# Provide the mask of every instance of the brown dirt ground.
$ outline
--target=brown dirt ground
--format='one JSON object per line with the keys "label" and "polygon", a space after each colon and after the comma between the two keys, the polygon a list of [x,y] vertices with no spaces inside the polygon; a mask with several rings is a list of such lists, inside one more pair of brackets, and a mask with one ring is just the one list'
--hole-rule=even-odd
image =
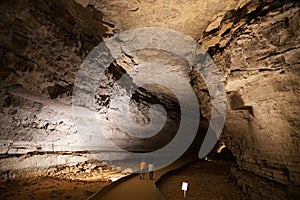
{"label": "brown dirt ground", "polygon": [[98,190],[103,187],[109,184],[109,182],[90,182],[76,181],[62,180],[56,179],[49,177],[42,177],[37,179],[28,181],[23,181],[3,183],[0,184],[0,200],[7,200],[39,200],[43,199],[60,200],[66,199],[79,200],[85,200]]}
{"label": "brown dirt ground", "polygon": [[[189,183],[186,200],[244,200],[248,199],[230,176],[230,163],[221,161],[200,161],[183,168],[173,175],[164,178],[160,184],[159,189],[168,200],[183,200],[183,192],[181,189],[181,184],[184,181]],[[93,182],[81,181],[61,180],[50,177],[43,177],[29,181],[7,182],[6,184],[0,183],[0,199],[15,200],[21,199],[24,200],[37,200],[44,199],[59,200],[68,199],[81,200],[86,199],[101,188],[109,184],[109,182]]]}
{"label": "brown dirt ground", "polygon": [[183,200],[183,191],[181,190],[182,182],[187,182],[189,183],[186,200],[246,200],[247,198],[242,191],[236,184],[233,178],[230,177],[230,168],[231,164],[227,162],[221,161],[200,161],[182,169],[177,173],[164,178],[162,182],[159,184],[159,188],[163,195],[169,200]]}

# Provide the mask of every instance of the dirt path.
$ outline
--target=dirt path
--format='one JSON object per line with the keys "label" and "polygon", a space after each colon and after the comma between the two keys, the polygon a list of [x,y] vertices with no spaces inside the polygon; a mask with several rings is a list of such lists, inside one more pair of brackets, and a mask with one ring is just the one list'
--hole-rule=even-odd
{"label": "dirt path", "polygon": [[145,180],[140,180],[138,175],[128,180],[121,183],[104,194],[98,192],[89,199],[94,200],[100,199],[103,200],[140,200],[155,200],[159,199],[178,200],[183,200],[183,191],[180,189],[183,181],[188,182],[189,184],[186,200],[230,200],[234,199],[239,200],[247,200],[247,198],[240,188],[236,184],[234,180],[230,176],[230,163],[221,161],[203,161],[203,160],[181,168],[172,175],[164,177],[162,181],[159,185],[159,189],[163,196],[158,195],[155,183],[160,176],[174,169],[177,169],[193,159],[189,158],[182,158],[166,168],[156,171],[154,180],[149,180],[149,174],[147,174]]}
{"label": "dirt path", "polygon": [[[114,187],[106,193],[102,193],[100,189],[110,184],[107,182],[88,182],[76,181],[60,180],[49,177],[44,177],[26,182],[9,182],[4,185],[0,185],[0,199],[6,199],[10,200],[14,199],[30,200],[37,199],[50,199],[57,200],[70,199],[79,200],[88,199],[95,200],[99,199],[104,200],[152,200],[163,199],[155,186],[155,182],[165,173],[182,166],[192,160],[192,157],[186,157],[178,160],[169,166],[154,173],[154,180],[149,180],[149,174],[146,174],[144,180],[140,180],[138,175],[132,177]],[[189,186],[186,200],[233,200],[231,199],[243,200],[247,199],[241,190],[230,177],[230,163],[218,161],[199,161],[181,168],[170,175],[165,176],[159,185],[159,189],[166,199],[175,200],[183,200],[183,193],[181,190],[181,185],[183,181],[188,182]]]}
{"label": "dirt path", "polygon": [[90,198],[90,200],[99,200],[97,199],[106,200],[142,200],[155,200],[159,199],[158,193],[156,191],[155,181],[157,181],[160,176],[171,170],[178,168],[182,166],[193,159],[193,157],[189,156],[185,156],[185,157],[178,160],[173,163],[165,168],[155,171],[154,176],[154,180],[149,180],[149,174],[146,174],[144,180],[139,180],[139,176],[135,176],[128,180],[121,183],[106,193],[102,195],[101,192],[97,192],[95,195]]}

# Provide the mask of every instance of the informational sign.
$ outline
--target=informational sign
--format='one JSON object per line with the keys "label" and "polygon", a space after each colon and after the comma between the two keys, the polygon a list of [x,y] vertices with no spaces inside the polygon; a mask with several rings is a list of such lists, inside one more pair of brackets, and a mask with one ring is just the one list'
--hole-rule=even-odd
{"label": "informational sign", "polygon": [[183,182],[182,185],[182,189],[183,191],[187,191],[188,185],[188,183],[187,182]]}
{"label": "informational sign", "polygon": [[184,198],[186,198],[186,194],[188,187],[188,183],[187,182],[183,182],[182,185],[182,189],[184,192]]}

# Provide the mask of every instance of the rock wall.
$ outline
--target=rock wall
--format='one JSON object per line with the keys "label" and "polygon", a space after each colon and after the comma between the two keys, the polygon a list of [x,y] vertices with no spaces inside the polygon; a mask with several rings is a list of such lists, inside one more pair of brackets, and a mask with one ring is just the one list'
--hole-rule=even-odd
{"label": "rock wall", "polygon": [[[109,25],[102,20],[102,13],[90,5],[83,6],[73,1],[17,1],[1,2],[0,20],[1,32],[0,50],[1,56],[1,82],[0,86],[1,96],[0,101],[1,105],[0,122],[1,156],[0,169],[5,175],[9,171],[33,167],[44,168],[51,165],[64,164],[72,164],[76,161],[80,162],[90,158],[90,154],[98,154],[99,148],[88,146],[88,142],[82,142],[75,124],[71,104],[72,91],[75,77],[80,65],[89,52],[106,37]],[[110,102],[115,91],[120,91],[113,97],[122,96],[120,101],[124,101],[130,97],[125,87],[115,82],[133,65],[124,66],[121,61],[112,64],[101,81],[99,89],[95,95],[96,109],[101,119],[98,123],[108,132],[114,132],[109,138],[124,149],[130,147],[135,151],[158,148],[170,141],[176,132],[178,125],[174,121],[178,122],[178,104],[172,95],[166,95],[167,90],[146,88],[141,88],[134,94],[130,104],[130,111],[134,114],[132,118],[141,126],[149,125],[149,109],[151,104],[163,104],[169,111],[166,126],[162,128],[162,133],[146,142],[142,139],[135,140],[119,129],[118,124],[106,113],[109,108],[119,110],[119,108],[111,108]],[[134,129],[128,122],[128,116],[118,119],[119,124],[125,126],[130,130]],[[158,109],[153,112],[157,122],[165,114]],[[85,134],[88,141],[94,141],[90,133]],[[122,62],[126,62],[131,58],[125,56]],[[109,159],[109,153],[106,154],[103,159]],[[96,145],[108,143],[104,140]],[[128,81],[132,83],[132,77],[128,77]],[[159,74],[163,78],[165,73]],[[161,56],[160,61],[165,59]]]}
{"label": "rock wall", "polygon": [[85,8],[73,1],[16,1],[0,1],[0,78],[1,82],[0,87],[1,94],[0,99],[0,127],[1,153],[0,170],[7,175],[7,171],[29,168],[44,168],[52,165],[77,163],[91,158],[77,135],[70,103],[75,74],[84,58],[92,48],[102,41],[107,29],[101,21],[102,14],[91,6]]}
{"label": "rock wall", "polygon": [[233,152],[237,159],[237,167],[231,171],[236,177],[239,183],[252,199],[299,199],[300,172],[299,167],[300,159],[299,152],[300,132],[299,113],[300,109],[299,92],[300,79],[299,74],[300,36],[299,32],[300,24],[300,6],[298,1],[252,1],[238,9],[225,13],[221,18],[219,17],[207,28],[201,41],[213,56],[215,61],[223,73],[226,86],[229,110],[227,116],[224,132],[222,138],[229,149]]}

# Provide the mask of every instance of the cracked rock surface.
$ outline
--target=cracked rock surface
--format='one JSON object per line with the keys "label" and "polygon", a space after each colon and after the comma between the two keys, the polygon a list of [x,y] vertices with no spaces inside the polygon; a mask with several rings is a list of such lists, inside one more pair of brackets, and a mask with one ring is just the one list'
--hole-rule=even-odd
{"label": "cracked rock surface", "polygon": [[[23,169],[46,169],[58,165],[69,166],[92,159],[100,152],[93,147],[88,147],[80,139],[72,111],[72,94],[77,73],[81,64],[91,50],[102,41],[126,30],[144,27],[156,27],[172,29],[187,35],[198,41],[214,60],[224,81],[227,100],[227,116],[221,139],[236,157],[237,165],[230,171],[244,191],[254,199],[297,199],[299,195],[300,174],[299,167],[300,160],[299,153],[300,132],[299,113],[299,77],[300,13],[298,1],[252,0],[184,0],[56,0],[50,1],[38,0],[0,1],[0,149],[1,153],[0,166],[1,174],[12,179]],[[138,81],[137,74],[143,71],[163,79],[177,75],[188,79],[198,99],[202,126],[199,132],[202,139],[211,117],[211,98],[207,87],[196,69],[181,58],[171,53],[158,50],[144,49],[145,50],[123,55],[109,66],[101,80],[93,98],[99,123],[104,130],[114,132],[110,139],[123,148],[132,151],[143,149],[149,151],[159,148],[172,140],[180,120],[178,101],[175,95],[167,88],[156,85],[141,87],[130,97],[130,87],[117,81],[126,73],[126,82],[134,85]],[[120,104],[128,101],[131,121],[142,127],[151,123],[151,113],[159,122],[166,118],[166,125],[161,133],[166,133],[162,140],[155,138],[149,142],[138,140],[133,141],[117,125],[111,116],[121,110]],[[150,62],[167,66],[163,71],[156,68],[141,68],[144,64]],[[133,129],[124,115],[118,122],[128,130]],[[168,112],[158,107],[150,109],[153,104],[162,104]],[[174,40],[165,36],[168,41]],[[115,98],[121,99],[116,103]],[[92,137],[86,139],[93,141]]]}
{"label": "cracked rock surface", "polygon": [[[239,10],[230,13],[231,17],[227,18],[225,14],[218,26],[214,26],[217,22],[212,22],[201,41],[211,53],[217,65],[221,68],[226,85],[227,97],[229,105],[223,138],[225,142],[237,158],[238,167],[234,170],[234,174],[247,193],[251,193],[253,198],[260,198],[260,197],[281,199],[294,198],[298,195],[297,188],[300,179],[299,162],[299,129],[299,85],[300,81],[299,74],[300,37],[299,32],[300,19],[299,4],[293,1],[285,2],[261,2],[255,1],[246,5]],[[269,184],[267,180],[275,181]]]}

